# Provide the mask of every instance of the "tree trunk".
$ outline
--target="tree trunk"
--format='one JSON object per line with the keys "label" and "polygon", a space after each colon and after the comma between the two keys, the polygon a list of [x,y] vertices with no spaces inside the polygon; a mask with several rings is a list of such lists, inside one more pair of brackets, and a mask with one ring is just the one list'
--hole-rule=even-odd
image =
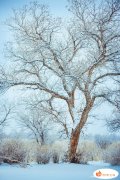
{"label": "tree trunk", "polygon": [[70,141],[69,154],[69,162],[74,163],[76,163],[77,159],[76,161],[76,153],[79,140],[80,133],[80,129],[76,129],[72,132]]}
{"label": "tree trunk", "polygon": [[88,118],[88,115],[90,111],[92,108],[94,102],[94,98],[93,100],[89,101],[85,108],[84,109],[82,115],[80,119],[80,121],[74,130],[72,130],[70,141],[69,152],[69,162],[74,163],[78,162],[77,161],[76,157],[76,153],[78,145],[80,134],[81,131],[84,126],[85,125]]}

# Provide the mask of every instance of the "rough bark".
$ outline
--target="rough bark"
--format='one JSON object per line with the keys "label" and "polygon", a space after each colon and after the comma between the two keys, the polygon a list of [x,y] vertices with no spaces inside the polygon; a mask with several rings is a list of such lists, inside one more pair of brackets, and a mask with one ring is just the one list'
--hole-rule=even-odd
{"label": "rough bark", "polygon": [[76,163],[76,153],[79,140],[80,133],[80,129],[76,129],[72,131],[70,142],[69,155],[69,162],[74,163]]}

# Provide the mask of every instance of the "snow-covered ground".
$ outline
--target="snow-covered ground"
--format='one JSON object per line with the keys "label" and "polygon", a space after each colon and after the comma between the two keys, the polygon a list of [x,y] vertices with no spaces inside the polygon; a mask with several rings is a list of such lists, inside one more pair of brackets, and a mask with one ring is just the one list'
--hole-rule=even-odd
{"label": "snow-covered ground", "polygon": [[[93,177],[93,172],[98,169],[103,168],[111,168],[117,170],[119,173],[120,171],[120,166],[110,166],[109,164],[99,163],[94,163],[94,162],[87,165],[73,164],[56,164],[38,165],[32,165],[28,166],[25,168],[18,166],[13,165],[15,166],[5,165],[7,164],[0,165],[0,180],[94,180],[97,178]],[[116,180],[120,180],[120,175],[114,179]]]}

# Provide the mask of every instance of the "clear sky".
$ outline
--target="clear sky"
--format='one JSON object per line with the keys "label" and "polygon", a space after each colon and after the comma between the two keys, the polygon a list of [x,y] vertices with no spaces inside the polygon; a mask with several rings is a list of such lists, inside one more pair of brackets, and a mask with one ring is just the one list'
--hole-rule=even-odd
{"label": "clear sky", "polygon": [[[8,15],[9,11],[10,13],[11,8],[18,8],[23,6],[24,5],[29,3],[30,2],[32,1],[30,0],[0,0],[0,14],[4,15],[3,16],[3,17]],[[68,12],[66,10],[67,0],[38,0],[38,2],[42,4],[46,4],[50,6],[50,8],[54,14],[55,13],[57,15],[61,15]]]}
{"label": "clear sky", "polygon": [[[11,8],[19,8],[26,4],[27,4],[32,1],[30,0],[0,0],[0,63],[3,64],[7,61],[6,60],[4,56],[4,46],[5,42],[9,41],[11,38],[10,34],[7,28],[4,24],[5,19],[10,17],[12,12]],[[66,6],[67,4],[67,0],[38,0],[39,3],[43,4],[48,4],[53,15],[58,16],[67,17],[68,13]],[[101,121],[100,120],[96,120],[94,124],[93,126],[93,124],[89,126],[88,131],[89,132],[94,134],[95,133],[99,134],[107,132],[106,131],[106,127],[105,129],[104,124],[102,121],[103,117],[110,113],[111,109],[110,109],[109,109],[106,105],[102,106],[95,112],[99,114],[99,119],[100,117]],[[15,94],[10,94],[11,98],[15,99]]]}

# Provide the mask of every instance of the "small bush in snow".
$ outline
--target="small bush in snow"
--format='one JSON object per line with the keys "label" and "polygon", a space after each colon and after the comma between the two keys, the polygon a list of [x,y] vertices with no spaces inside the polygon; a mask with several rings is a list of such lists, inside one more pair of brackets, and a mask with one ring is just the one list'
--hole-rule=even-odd
{"label": "small bush in snow", "polygon": [[52,155],[53,163],[59,163],[59,154],[57,152],[53,152]]}
{"label": "small bush in snow", "polygon": [[26,151],[24,147],[24,144],[21,142],[17,140],[6,140],[8,141],[4,141],[1,145],[0,152],[0,158],[2,162],[11,164],[14,163],[21,163],[25,162],[26,158]]}
{"label": "small bush in snow", "polygon": [[120,143],[113,143],[107,150],[104,154],[104,158],[105,162],[110,163],[112,165],[120,165]]}
{"label": "small bush in snow", "polygon": [[49,163],[51,156],[51,154],[47,147],[43,147],[45,146],[38,148],[36,156],[36,160],[38,164],[45,164]]}
{"label": "small bush in snow", "polygon": [[88,161],[92,161],[97,159],[98,157],[98,149],[95,143],[91,141],[85,141],[81,143],[80,143],[78,148],[76,156],[78,163],[83,164],[87,164]]}
{"label": "small bush in snow", "polygon": [[51,158],[52,162],[54,163],[58,163],[62,161],[63,159],[63,157],[68,148],[68,142],[65,140],[61,141],[56,141],[52,144],[50,145],[51,153],[52,151]]}
{"label": "small bush in snow", "polygon": [[69,152],[67,152],[69,151],[65,152],[62,158],[62,162],[69,162],[69,157],[68,156]]}
{"label": "small bush in snow", "polygon": [[[0,166],[3,161],[2,157],[0,157]],[[1,155],[1,151],[0,153]]]}
{"label": "small bush in snow", "polygon": [[85,164],[87,164],[88,161],[92,160],[89,152],[84,150],[85,149],[79,149],[77,153],[76,154],[76,158],[75,156],[76,160],[76,163]]}

